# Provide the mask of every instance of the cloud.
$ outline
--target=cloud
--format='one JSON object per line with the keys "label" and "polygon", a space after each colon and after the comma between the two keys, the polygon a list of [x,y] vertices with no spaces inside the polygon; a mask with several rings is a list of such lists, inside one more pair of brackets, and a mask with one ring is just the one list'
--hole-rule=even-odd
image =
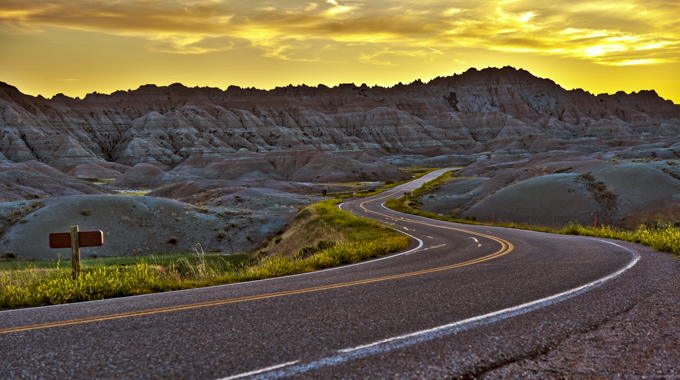
{"label": "cloud", "polygon": [[263,0],[244,2],[213,0],[98,0],[5,0],[0,5],[0,22],[15,33],[36,33],[47,27],[54,27],[120,35],[146,39],[150,50],[196,54],[250,47],[260,48],[265,56],[290,60],[320,60],[320,47],[331,45],[336,49],[360,45],[367,46],[366,52],[350,49],[358,60],[371,64],[394,65],[399,61],[388,57],[402,55],[414,56],[420,47],[444,53],[463,47],[476,47],[490,50],[571,57],[606,65],[641,65],[677,61],[680,56],[680,3],[663,0],[626,0],[614,3],[608,0],[574,0],[567,4],[532,0],[525,1],[471,0],[435,0],[413,1],[383,0],[362,1],[354,0],[296,0],[279,3]]}

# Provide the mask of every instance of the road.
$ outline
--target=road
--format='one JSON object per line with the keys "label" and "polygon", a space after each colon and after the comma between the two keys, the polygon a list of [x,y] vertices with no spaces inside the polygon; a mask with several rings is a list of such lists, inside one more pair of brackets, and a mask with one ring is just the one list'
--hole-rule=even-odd
{"label": "road", "polygon": [[414,238],[408,251],[378,259],[338,268],[282,278],[183,291],[57,306],[0,312],[0,378],[204,379],[351,378],[430,378],[480,375],[509,363],[540,355],[571,335],[590,330],[630,308],[647,296],[644,291],[630,291],[642,281],[652,281],[656,269],[636,252],[636,245],[596,239],[472,225],[461,225],[397,213],[381,206],[387,196],[398,195],[439,175],[441,170],[384,194],[343,203],[343,209],[385,222]]}

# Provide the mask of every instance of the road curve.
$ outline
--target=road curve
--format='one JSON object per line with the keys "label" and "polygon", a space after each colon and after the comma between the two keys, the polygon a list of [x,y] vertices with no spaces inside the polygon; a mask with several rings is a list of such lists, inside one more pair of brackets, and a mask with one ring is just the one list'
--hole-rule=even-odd
{"label": "road curve", "polygon": [[377,196],[345,202],[342,207],[350,212],[382,221],[414,237],[409,251],[349,266],[288,277],[207,288],[66,305],[0,312],[0,378],[97,378],[242,379],[311,378],[460,377],[481,374],[509,363],[541,354],[569,335],[587,330],[628,309],[645,297],[645,292],[627,292],[631,280],[653,279],[653,270],[636,252],[636,245],[595,239],[471,225],[461,225],[397,213],[381,206],[387,196],[401,194],[439,175],[441,170]]}

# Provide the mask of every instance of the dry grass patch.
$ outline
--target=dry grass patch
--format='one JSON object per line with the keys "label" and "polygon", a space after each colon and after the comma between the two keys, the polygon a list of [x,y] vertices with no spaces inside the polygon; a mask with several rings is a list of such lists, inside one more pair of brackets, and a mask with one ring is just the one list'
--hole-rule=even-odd
{"label": "dry grass patch", "polygon": [[343,232],[337,228],[326,223],[319,218],[319,211],[313,206],[302,209],[282,233],[276,235],[264,248],[259,251],[261,256],[276,256],[293,257],[299,252],[301,248],[308,246],[317,246],[319,242],[323,240],[332,241],[343,243],[347,240]]}

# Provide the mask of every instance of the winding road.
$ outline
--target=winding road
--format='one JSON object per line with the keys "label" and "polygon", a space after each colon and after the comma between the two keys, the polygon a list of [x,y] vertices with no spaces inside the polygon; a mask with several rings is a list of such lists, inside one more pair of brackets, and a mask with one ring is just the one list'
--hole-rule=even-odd
{"label": "winding road", "polygon": [[411,247],[405,252],[357,264],[300,275],[239,284],[75,304],[0,312],[0,378],[203,379],[358,378],[427,378],[476,376],[516,361],[541,355],[568,336],[592,329],[613,316],[628,310],[647,295],[629,290],[654,275],[653,264],[647,264],[633,244],[589,238],[444,222],[397,213],[382,206],[386,197],[399,195],[441,174],[441,170],[377,196],[344,202],[342,208],[358,215],[380,220],[413,237]]}

